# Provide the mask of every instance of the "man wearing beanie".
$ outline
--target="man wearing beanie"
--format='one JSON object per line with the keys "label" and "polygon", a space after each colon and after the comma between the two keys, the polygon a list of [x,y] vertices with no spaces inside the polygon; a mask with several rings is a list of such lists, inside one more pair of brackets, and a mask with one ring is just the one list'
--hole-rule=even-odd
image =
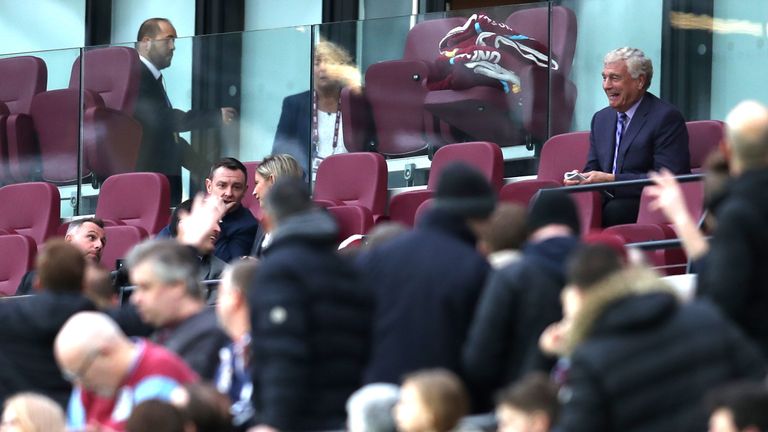
{"label": "man wearing beanie", "polygon": [[567,256],[579,245],[579,221],[576,209],[569,195],[559,190],[542,191],[530,209],[527,224],[529,232],[529,242],[524,246],[522,259],[499,269],[491,275],[480,299],[463,353],[463,365],[469,385],[475,397],[476,408],[491,408],[489,396],[527,373],[535,370],[548,371],[555,361],[545,359],[538,347],[539,336],[548,325],[561,319],[560,293],[565,283],[565,264]]}
{"label": "man wearing beanie", "polygon": [[490,184],[480,172],[464,164],[454,163],[445,168],[439,180],[432,207],[418,222],[414,229],[363,254],[358,261],[364,281],[362,285],[373,290],[375,305],[371,361],[365,375],[365,382],[386,382],[399,384],[403,374],[420,369],[443,367],[460,374],[461,349],[467,334],[476,303],[489,270],[489,265],[476,249],[477,230],[487,219],[495,207],[496,196]]}

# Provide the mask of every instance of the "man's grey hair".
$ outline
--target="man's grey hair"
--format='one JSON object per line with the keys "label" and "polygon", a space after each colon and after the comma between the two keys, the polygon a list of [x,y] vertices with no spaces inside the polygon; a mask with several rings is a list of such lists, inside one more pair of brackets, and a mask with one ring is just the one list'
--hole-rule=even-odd
{"label": "man's grey hair", "polygon": [[202,290],[198,280],[199,260],[190,248],[170,239],[156,239],[143,242],[132,249],[126,258],[126,264],[129,270],[146,262],[150,263],[154,277],[161,283],[170,284],[181,282],[185,283],[187,295],[194,298],[202,298]]}
{"label": "man's grey hair", "polygon": [[389,383],[372,383],[359,389],[351,395],[346,404],[348,419],[347,430],[351,432],[396,432],[396,426],[392,410],[399,398],[399,387]]}
{"label": "man's grey hair", "polygon": [[653,74],[653,67],[651,59],[646,56],[642,50],[635,48],[627,47],[623,47],[611,51],[606,54],[604,58],[604,64],[614,63],[620,61],[624,61],[632,78],[636,79],[641,75],[645,75],[646,78],[645,87],[646,91],[650,86]]}

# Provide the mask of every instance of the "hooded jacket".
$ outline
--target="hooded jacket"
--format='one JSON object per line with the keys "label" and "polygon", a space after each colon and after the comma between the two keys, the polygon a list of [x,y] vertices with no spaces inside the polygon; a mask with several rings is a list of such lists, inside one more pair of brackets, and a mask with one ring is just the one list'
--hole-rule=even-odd
{"label": "hooded jacket", "polygon": [[650,270],[628,269],[609,277],[586,292],[584,303],[568,336],[572,352],[566,387],[560,393],[564,405],[559,431],[677,432],[706,430],[707,417],[701,398],[708,391],[730,381],[763,379],[766,371],[764,362],[756,348],[710,304],[701,301],[681,306],[672,291]]}
{"label": "hooded jacket", "polygon": [[332,217],[322,210],[313,210],[284,219],[273,233],[273,241],[265,252],[260,268],[248,292],[252,330],[252,374],[254,386],[252,400],[257,413],[257,422],[283,430],[335,430],[344,428],[346,399],[360,386],[363,368],[367,361],[372,303],[368,291],[362,289],[356,268],[336,253],[337,227]]}

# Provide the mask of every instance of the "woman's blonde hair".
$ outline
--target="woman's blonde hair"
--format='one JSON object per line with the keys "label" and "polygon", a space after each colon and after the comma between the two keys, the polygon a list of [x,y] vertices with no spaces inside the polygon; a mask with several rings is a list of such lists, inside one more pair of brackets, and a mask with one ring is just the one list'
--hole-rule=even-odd
{"label": "woman's blonde hair", "polygon": [[256,169],[256,173],[262,176],[265,180],[272,176],[274,181],[281,177],[286,176],[301,178],[303,177],[303,171],[296,160],[291,156],[287,154],[277,154],[268,156],[264,159],[262,161]]}
{"label": "woman's blonde hair", "polygon": [[64,432],[66,427],[65,422],[65,417],[62,409],[59,405],[49,398],[40,394],[30,393],[20,393],[6,400],[4,404],[4,410],[12,409],[16,415],[16,421],[23,432]]}
{"label": "woman's blonde hair", "polygon": [[342,47],[332,42],[322,39],[315,45],[315,58],[319,58],[328,63],[328,64],[347,65],[352,65],[353,63],[351,55]]}

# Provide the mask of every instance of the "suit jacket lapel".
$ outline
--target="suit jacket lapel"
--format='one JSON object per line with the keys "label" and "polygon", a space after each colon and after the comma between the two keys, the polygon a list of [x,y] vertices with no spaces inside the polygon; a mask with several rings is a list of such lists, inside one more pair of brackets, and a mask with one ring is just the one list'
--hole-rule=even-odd
{"label": "suit jacket lapel", "polygon": [[602,128],[601,135],[601,140],[608,144],[602,147],[606,150],[599,155],[600,159],[600,165],[603,171],[611,173],[613,160],[616,138],[615,140],[617,123],[616,118],[616,112],[611,109],[606,117],[609,118],[609,127]]}
{"label": "suit jacket lapel", "polygon": [[[621,172],[624,162],[626,153],[631,146],[634,140],[646,121],[647,115],[650,111],[650,107],[652,103],[652,95],[646,93],[636,111],[622,139],[617,160],[617,173]],[[614,137],[615,135],[615,126],[614,128]]]}

